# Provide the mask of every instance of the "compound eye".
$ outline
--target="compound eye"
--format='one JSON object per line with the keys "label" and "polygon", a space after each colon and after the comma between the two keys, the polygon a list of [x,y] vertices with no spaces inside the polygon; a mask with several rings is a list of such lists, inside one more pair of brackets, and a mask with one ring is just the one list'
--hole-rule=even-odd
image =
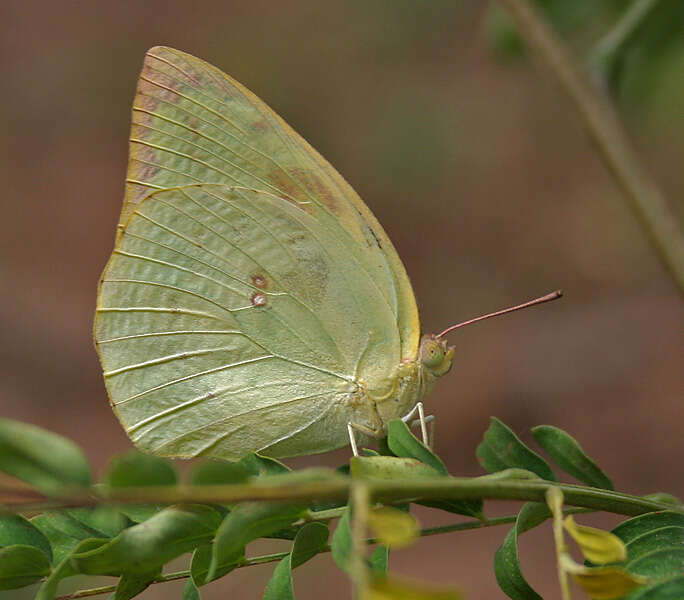
{"label": "compound eye", "polygon": [[438,367],[443,363],[445,356],[445,351],[441,344],[434,340],[426,340],[421,346],[420,352],[422,363],[428,368],[434,369]]}

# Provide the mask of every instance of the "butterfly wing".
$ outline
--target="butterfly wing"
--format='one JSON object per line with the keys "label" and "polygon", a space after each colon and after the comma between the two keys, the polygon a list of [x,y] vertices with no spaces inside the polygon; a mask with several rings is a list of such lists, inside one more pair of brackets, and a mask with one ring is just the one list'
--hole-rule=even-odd
{"label": "butterfly wing", "polygon": [[206,62],[175,49],[156,46],[147,52],[139,81],[133,108],[126,195],[120,221],[121,229],[138,203],[152,191],[194,183],[223,183],[268,191],[297,202],[310,202],[323,208],[343,232],[353,240],[348,249],[354,258],[378,283],[386,300],[393,305],[401,338],[403,359],[415,359],[419,340],[418,313],[412,289],[403,265],[386,233],[367,207],[337,171],[263,102],[243,86]]}
{"label": "butterfly wing", "polygon": [[346,444],[345,422],[368,423],[367,407],[349,402],[354,380],[381,384],[403,359],[417,356],[418,322],[414,297],[403,266],[384,231],[364,204],[335,170],[253,94],[207,63],[168,47],[149,50],[134,103],[127,190],[116,247],[103,276],[98,301],[95,335],[112,404],[132,439],[146,450],[165,455],[236,457],[255,449],[277,457],[323,451]]}

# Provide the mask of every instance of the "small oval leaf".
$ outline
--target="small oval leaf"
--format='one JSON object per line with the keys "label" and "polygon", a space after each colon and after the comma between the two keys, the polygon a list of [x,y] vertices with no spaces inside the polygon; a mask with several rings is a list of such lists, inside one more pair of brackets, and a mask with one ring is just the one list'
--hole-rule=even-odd
{"label": "small oval leaf", "polygon": [[389,554],[389,547],[380,544],[373,552],[369,560],[371,568],[375,576],[386,576],[388,570]]}
{"label": "small oval leaf", "polygon": [[240,459],[237,464],[239,464],[245,468],[251,476],[256,477],[286,473],[291,471],[291,469],[279,461],[273,458],[263,456],[253,452],[247,454]]}
{"label": "small oval leaf", "polygon": [[[175,469],[167,460],[140,452],[136,450],[130,450],[112,458],[105,472],[104,481],[105,485],[115,488],[158,486],[171,486],[177,484],[177,475]],[[120,507],[120,511],[135,522],[140,523],[156,515],[163,507],[159,505],[138,505],[131,504]]]}
{"label": "small oval leaf", "polygon": [[[41,585],[34,600],[54,600],[57,593],[57,588],[61,580],[79,574],[69,560],[69,556],[66,556],[52,571],[47,579]],[[78,543],[73,549],[73,553],[90,551],[95,549],[108,543],[108,539],[86,539]]]}
{"label": "small oval leaf", "polygon": [[210,541],[214,535],[221,521],[219,513],[211,507],[202,505],[179,505],[166,508],[145,522],[128,528],[107,544],[95,550],[72,555],[71,562],[78,571],[85,574],[104,575],[119,575],[123,573],[145,575],[174,558]]}
{"label": "small oval leaf", "polygon": [[592,563],[600,565],[623,561],[626,557],[627,553],[625,544],[620,538],[609,532],[595,528],[576,524],[572,515],[568,515],[562,525],[579,546],[585,558]]}
{"label": "small oval leaf", "polygon": [[500,588],[511,598],[515,600],[543,600],[539,594],[530,587],[521,570],[518,553],[518,536],[523,533],[539,525],[551,516],[551,512],[544,503],[526,503],[522,508],[517,517],[515,526],[508,532],[501,547],[496,552],[494,561],[495,575]]}
{"label": "small oval leaf", "polygon": [[364,600],[463,600],[463,596],[458,589],[447,587],[438,587],[415,581],[407,581],[401,580],[391,577],[379,578],[372,582],[367,592],[364,596]]}
{"label": "small oval leaf", "polygon": [[368,525],[374,536],[380,543],[393,548],[399,548],[411,545],[420,535],[420,529],[415,518],[410,514],[392,507],[383,507],[370,511],[368,517]]}
{"label": "small oval leaf", "polygon": [[510,428],[496,418],[492,416],[490,426],[483,436],[483,440],[477,447],[476,454],[482,465],[488,472],[492,473],[511,468],[519,468],[534,472],[543,479],[556,482],[556,478],[547,462],[543,458],[526,446]]}
{"label": "small oval leaf", "polygon": [[532,428],[532,433],[535,439],[549,454],[555,463],[569,474],[588,485],[604,489],[614,490],[612,482],[591,458],[587,456],[577,441],[562,429],[547,425],[543,425]]}
{"label": "small oval leaf", "polygon": [[26,545],[33,546],[43,551],[52,562],[52,549],[49,541],[45,534],[26,518],[20,515],[4,515],[0,514],[0,548],[12,545]]}
{"label": "small oval leaf", "polygon": [[338,522],[332,538],[331,548],[334,561],[341,570],[349,573],[349,564],[352,545],[352,541],[350,523],[350,510],[348,506]]}
{"label": "small oval leaf", "polygon": [[324,548],[328,537],[328,527],[321,523],[314,522],[306,524],[300,528],[295,538],[291,552],[278,563],[270,580],[267,585],[263,600],[295,600],[292,574],[292,570],[310,559]]}
{"label": "small oval leaf", "polygon": [[396,456],[404,458],[414,458],[433,468],[439,473],[443,475],[448,475],[448,471],[439,457],[435,454],[413,435],[407,425],[400,419],[393,419],[387,425],[387,443],[389,448]]}
{"label": "small oval leaf", "polygon": [[182,600],[201,600],[201,595],[192,578],[189,578],[186,583],[183,590]]}
{"label": "small oval leaf", "polygon": [[319,522],[312,522],[304,525],[300,528],[296,535],[291,553],[293,569],[303,564],[312,558],[325,547],[329,536],[329,529],[327,525]]}
{"label": "small oval leaf", "polygon": [[146,589],[160,573],[160,568],[158,568],[147,574],[125,574],[121,576],[115,590],[112,600],[130,600]]}
{"label": "small oval leaf", "polygon": [[50,573],[50,563],[46,554],[35,546],[25,545],[13,545],[0,549],[0,590],[18,589],[34,583]]}
{"label": "small oval leaf", "polygon": [[108,507],[99,507],[94,509],[74,509],[67,511],[59,511],[42,513],[32,519],[32,524],[44,533],[50,543],[53,554],[53,564],[60,564],[74,549],[83,540],[94,538],[110,538],[119,534],[129,523],[122,515],[112,508]]}
{"label": "small oval leaf", "polygon": [[162,458],[139,452],[134,449],[116,456],[110,461],[103,480],[107,485],[117,488],[144,486],[154,486],[175,485],[177,481],[177,475],[170,463]]}
{"label": "small oval leaf", "polygon": [[648,578],[632,574],[621,567],[616,566],[602,567],[588,567],[575,562],[565,553],[561,558],[561,567],[572,576],[572,577],[593,600],[616,600],[649,582]]}
{"label": "small oval leaf", "polygon": [[87,459],[80,449],[71,441],[59,435],[35,426],[6,419],[0,419],[0,470],[27,483],[48,494],[63,491],[63,486],[88,486],[91,480],[90,469]]}
{"label": "small oval leaf", "polygon": [[288,526],[301,517],[305,507],[298,505],[273,502],[245,502],[237,505],[222,522],[216,533],[213,545],[212,556],[207,575],[207,582],[215,579],[220,570],[226,566],[234,564],[242,560],[245,546],[253,540],[273,533]]}
{"label": "small oval leaf", "polygon": [[208,460],[195,466],[190,475],[189,482],[192,485],[217,485],[238,484],[246,482],[251,476],[250,471],[246,465],[234,462],[213,460]]}

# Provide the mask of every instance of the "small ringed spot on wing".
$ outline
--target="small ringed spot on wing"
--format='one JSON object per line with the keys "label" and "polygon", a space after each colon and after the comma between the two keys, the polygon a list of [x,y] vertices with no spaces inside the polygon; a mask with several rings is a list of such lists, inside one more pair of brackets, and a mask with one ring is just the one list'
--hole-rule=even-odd
{"label": "small ringed spot on wing", "polygon": [[251,302],[253,306],[265,306],[267,302],[267,299],[265,295],[261,293],[255,292],[251,297]]}
{"label": "small ringed spot on wing", "polygon": [[266,276],[259,274],[256,275],[252,276],[252,281],[255,286],[261,289],[266,289],[267,285],[267,281],[265,277]]}

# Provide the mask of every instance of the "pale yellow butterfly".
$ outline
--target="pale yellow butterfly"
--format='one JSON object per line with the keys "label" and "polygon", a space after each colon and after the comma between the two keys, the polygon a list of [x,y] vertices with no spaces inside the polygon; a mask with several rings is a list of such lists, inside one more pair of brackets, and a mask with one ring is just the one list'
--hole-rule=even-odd
{"label": "pale yellow butterfly", "polygon": [[147,52],[134,103],[126,192],[115,248],[100,281],[94,334],[112,407],[133,442],[143,450],[165,456],[237,458],[252,450],[275,458],[323,452],[349,444],[349,425],[365,436],[383,437],[387,421],[411,415],[439,377],[450,369],[453,353],[440,334],[421,337],[415,298],[404,267],[382,227],[347,182],[270,108],[237,82],[206,62],[172,48],[156,47]]}

